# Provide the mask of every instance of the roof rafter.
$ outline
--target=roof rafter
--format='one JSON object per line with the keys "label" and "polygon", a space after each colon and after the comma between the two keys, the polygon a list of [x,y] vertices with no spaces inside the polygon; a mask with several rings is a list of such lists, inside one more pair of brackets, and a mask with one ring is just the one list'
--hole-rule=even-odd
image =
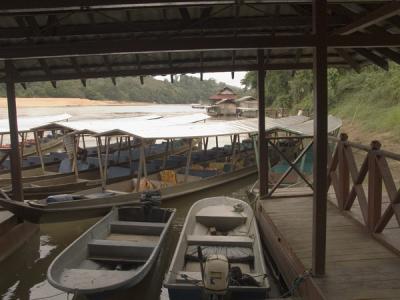
{"label": "roof rafter", "polygon": [[[100,78],[115,77],[140,76],[140,77],[153,75],[178,74],[196,73],[200,72],[199,67],[179,67],[175,66],[173,69],[167,68],[150,69],[132,70],[134,69],[122,70],[113,70],[112,72],[106,71],[85,71],[82,75],[86,78]],[[31,76],[27,75],[15,77],[16,82],[28,82],[56,80],[65,80],[76,79],[76,75],[72,73],[55,73],[50,76],[46,75],[38,76]],[[214,72],[247,71],[256,70],[258,66],[257,64],[249,64],[245,65],[236,65],[234,70],[232,70],[232,66],[228,65],[224,66],[204,66],[204,72]],[[290,64],[283,64],[273,63],[271,64],[265,64],[265,69],[270,70],[304,69],[312,69],[312,63]],[[4,82],[5,78],[0,78],[0,82]]]}
{"label": "roof rafter", "polygon": [[[112,67],[108,56],[107,55],[103,55],[103,59],[106,67],[109,72],[112,72]],[[116,84],[116,79],[115,77],[111,77],[112,82],[115,86],[117,83]]]}
{"label": "roof rafter", "polygon": [[379,48],[377,49],[373,49],[377,52],[383,55],[392,60],[398,64],[400,64],[400,53],[388,48],[384,48],[380,49]]}
{"label": "roof rafter", "polygon": [[384,5],[377,9],[357,19],[351,23],[345,26],[334,31],[334,34],[342,35],[349,34],[362,30],[381,21],[389,18],[396,15],[400,12],[400,2],[396,1],[391,2],[391,3]]}
{"label": "roof rafter", "polygon": [[351,66],[357,73],[360,73],[361,69],[360,65],[358,63],[346,49],[336,48],[335,47],[335,51]]}
{"label": "roof rafter", "polygon": [[[47,63],[48,62],[44,59],[40,59],[38,60],[42,68],[47,75],[51,78],[52,76],[53,75],[51,70]],[[57,87],[56,82],[55,80],[51,80],[51,83],[54,88],[56,88]]]}
{"label": "roof rafter", "polygon": [[359,48],[355,48],[354,50],[366,58],[374,64],[383,69],[387,71],[389,70],[389,66],[387,60],[375,54],[371,51],[366,49]]}

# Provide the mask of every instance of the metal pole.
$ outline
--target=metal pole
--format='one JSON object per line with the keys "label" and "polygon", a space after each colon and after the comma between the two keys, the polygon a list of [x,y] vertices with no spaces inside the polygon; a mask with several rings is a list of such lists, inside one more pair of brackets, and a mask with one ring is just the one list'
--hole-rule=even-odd
{"label": "metal pole", "polygon": [[327,0],[313,0],[313,27],[316,38],[316,46],[314,50],[313,66],[314,80],[314,138],[313,153],[314,157],[313,166],[313,182],[314,186],[313,203],[313,227],[312,236],[313,240],[312,247],[312,268],[314,275],[321,276],[325,274],[326,238],[327,200],[327,155],[328,149],[327,145],[328,141],[327,124],[327,99],[328,95],[327,80],[327,39],[326,41],[327,27],[326,17],[327,13]]}
{"label": "metal pole", "polygon": [[260,198],[265,197],[268,193],[268,149],[266,141],[265,120],[265,81],[264,58],[264,50],[259,49],[257,53],[258,62],[257,79],[257,87],[259,106],[259,114],[258,123],[259,135],[258,139],[259,167],[259,172]]}
{"label": "metal pole", "polygon": [[6,79],[7,101],[9,122],[10,134],[11,148],[10,152],[11,172],[12,186],[13,196],[14,200],[19,201],[24,201],[21,168],[21,161],[19,148],[18,127],[16,101],[14,78],[14,69],[11,61],[5,61]]}

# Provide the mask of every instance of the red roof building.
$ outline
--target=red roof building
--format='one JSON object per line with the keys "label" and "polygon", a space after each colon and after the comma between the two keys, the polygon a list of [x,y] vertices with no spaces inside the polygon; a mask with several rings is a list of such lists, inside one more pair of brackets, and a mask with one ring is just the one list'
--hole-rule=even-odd
{"label": "red roof building", "polygon": [[237,98],[237,96],[233,91],[233,90],[227,87],[224,87],[223,89],[218,92],[218,93],[214,95],[209,97],[209,100],[219,101],[225,99],[233,100]]}

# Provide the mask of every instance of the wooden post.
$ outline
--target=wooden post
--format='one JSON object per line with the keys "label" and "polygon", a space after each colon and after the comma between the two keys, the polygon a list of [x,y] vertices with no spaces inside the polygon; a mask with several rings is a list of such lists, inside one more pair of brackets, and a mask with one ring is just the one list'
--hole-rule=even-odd
{"label": "wooden post", "polygon": [[20,157],[21,155],[21,165],[23,160],[24,155],[24,151],[26,136],[27,138],[27,133],[23,132],[21,134],[21,144],[20,149],[21,153]]}
{"label": "wooden post", "polygon": [[13,199],[17,201],[24,201],[22,178],[21,169],[21,162],[19,146],[18,130],[18,126],[16,104],[15,88],[14,79],[14,68],[11,61],[5,60],[6,82],[7,100],[9,123],[11,148],[10,152],[11,172],[12,189],[13,193]]}
{"label": "wooden post", "polygon": [[256,135],[253,135],[252,138],[253,142],[253,146],[255,154],[256,162],[258,170],[259,168],[259,158],[258,147],[256,137]]}
{"label": "wooden post", "polygon": [[[144,156],[144,152],[140,151],[139,165],[138,168],[137,178],[136,191],[139,192],[140,190],[140,184],[142,173],[142,168]],[[142,147],[141,145],[140,147]],[[142,141],[141,142],[142,144]]]}
{"label": "wooden post", "polygon": [[328,91],[327,86],[327,24],[326,20],[327,10],[327,0],[313,0],[313,29],[316,36],[316,44],[314,48],[313,66],[314,84],[314,136],[313,153],[314,157],[313,166],[313,182],[314,186],[313,203],[313,216],[312,271],[315,276],[321,276],[325,274],[326,246],[326,229],[327,207],[327,185],[328,181],[327,174],[327,154],[328,150],[327,145],[328,140],[327,127],[327,96]]}
{"label": "wooden post", "polygon": [[130,136],[127,137],[128,151],[128,161],[130,168],[131,171],[130,172],[132,175],[132,160],[133,162],[132,157],[132,148],[131,143]]}
{"label": "wooden post", "polygon": [[107,137],[106,140],[106,150],[104,168],[103,175],[104,173],[103,181],[104,179],[104,187],[107,183],[107,174],[108,170],[109,153],[110,143],[111,137]]}
{"label": "wooden post", "polygon": [[[122,137],[118,138],[117,136],[118,148],[117,163],[118,165],[120,161],[120,156],[122,145]],[[130,150],[129,148],[128,151]]]}
{"label": "wooden post", "polygon": [[38,154],[40,159],[41,167],[43,174],[45,173],[45,170],[43,157],[41,149],[40,140],[38,136],[38,135],[37,131],[34,131],[34,136],[35,140],[36,150]]}
{"label": "wooden post", "polygon": [[167,159],[168,159],[169,143],[169,139],[167,139],[165,152],[164,155],[163,160],[162,169],[165,169],[166,167]]}
{"label": "wooden post", "polygon": [[218,136],[215,137],[216,141],[216,148],[218,149],[219,148],[218,141]]}
{"label": "wooden post", "polygon": [[204,147],[204,152],[207,153],[209,138],[207,137],[205,138]]}
{"label": "wooden post", "polygon": [[83,148],[86,149],[85,136],[83,133],[81,136],[82,138]]}
{"label": "wooden post", "polygon": [[379,221],[381,217],[382,201],[382,176],[379,167],[377,163],[377,156],[376,152],[380,150],[381,146],[380,142],[375,140],[371,142],[371,149],[368,154],[368,227],[371,232],[374,232],[375,228]]}
{"label": "wooden post", "polygon": [[338,149],[338,164],[339,192],[340,194],[338,198],[340,204],[339,209],[343,210],[346,201],[349,195],[350,189],[350,177],[347,159],[345,157],[345,153],[344,148],[346,148],[345,143],[348,139],[347,134],[343,133],[340,136],[340,140],[337,145]]}
{"label": "wooden post", "polygon": [[189,142],[189,149],[187,159],[185,171],[184,183],[185,181],[186,183],[188,178],[190,166],[191,162],[192,150],[192,141],[194,140],[190,139]]}
{"label": "wooden post", "polygon": [[266,141],[265,122],[265,81],[264,58],[264,50],[259,49],[257,53],[258,68],[257,73],[257,91],[259,103],[258,102],[259,107],[258,130],[259,131],[258,140],[259,166],[259,188],[260,198],[265,197],[268,193],[268,177],[269,179],[268,170],[268,149]]}
{"label": "wooden post", "polygon": [[141,149],[140,147],[141,154],[143,157],[142,164],[143,162],[143,168],[144,178],[146,179],[148,175],[147,172],[146,158],[145,151],[145,144],[144,140],[141,144]]}
{"label": "wooden post", "polygon": [[101,145],[101,137],[96,137],[97,145],[97,150],[99,162],[99,168],[100,176],[102,185],[102,189],[104,192],[105,188],[105,184],[103,171],[102,162]]}
{"label": "wooden post", "polygon": [[79,178],[79,176],[78,171],[79,173],[78,167],[77,154],[77,150],[79,139],[79,134],[78,137],[78,143],[75,135],[74,138],[74,144],[73,161],[73,167],[76,180],[80,179]]}

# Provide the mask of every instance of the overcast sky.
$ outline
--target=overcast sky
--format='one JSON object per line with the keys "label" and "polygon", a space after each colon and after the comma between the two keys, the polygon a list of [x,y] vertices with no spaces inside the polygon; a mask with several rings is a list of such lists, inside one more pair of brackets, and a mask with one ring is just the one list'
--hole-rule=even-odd
{"label": "overcast sky", "polygon": [[[244,77],[246,73],[247,72],[235,72],[234,77],[234,79],[231,78],[231,73],[229,72],[221,72],[217,73],[204,73],[203,75],[203,79],[207,79],[214,78],[216,81],[239,87],[242,87],[240,83],[240,82]],[[171,76],[157,76],[154,78],[161,80],[168,79],[169,81],[170,77]],[[188,74],[189,76],[193,76],[200,77],[200,74]]]}

